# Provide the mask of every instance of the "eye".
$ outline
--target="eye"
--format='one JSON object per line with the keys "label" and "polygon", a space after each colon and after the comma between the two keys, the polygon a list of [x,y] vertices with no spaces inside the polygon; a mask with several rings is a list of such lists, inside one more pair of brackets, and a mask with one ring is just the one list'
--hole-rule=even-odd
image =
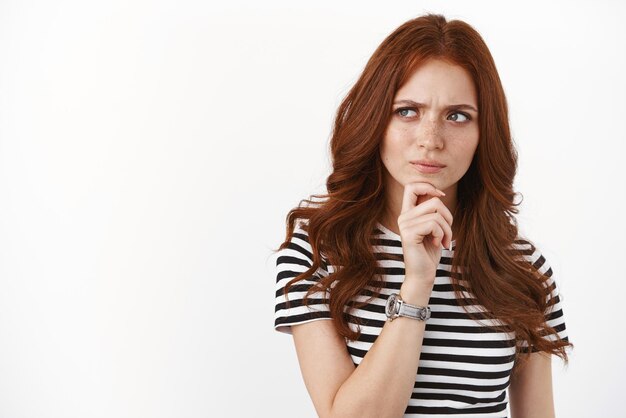
{"label": "eye", "polygon": [[457,116],[457,119],[452,119],[455,121],[462,122],[466,122],[472,119],[471,118],[468,114],[467,114],[460,112],[455,112],[450,115],[461,115],[467,119],[459,121]]}
{"label": "eye", "polygon": [[398,108],[394,113],[399,115],[402,117],[411,117],[411,115],[408,115],[407,112],[414,112],[415,114],[415,110],[411,108],[406,108]]}

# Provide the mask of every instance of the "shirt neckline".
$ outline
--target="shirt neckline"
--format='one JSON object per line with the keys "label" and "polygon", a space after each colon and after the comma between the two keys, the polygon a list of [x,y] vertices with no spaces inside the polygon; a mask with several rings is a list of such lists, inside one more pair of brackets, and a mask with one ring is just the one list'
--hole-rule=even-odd
{"label": "shirt neckline", "polygon": [[[395,240],[400,241],[401,241],[401,236],[398,234],[387,228],[379,222],[377,220],[377,228],[381,230],[383,234]],[[456,245],[456,239],[454,239],[450,242],[452,243],[452,248],[454,249]]]}

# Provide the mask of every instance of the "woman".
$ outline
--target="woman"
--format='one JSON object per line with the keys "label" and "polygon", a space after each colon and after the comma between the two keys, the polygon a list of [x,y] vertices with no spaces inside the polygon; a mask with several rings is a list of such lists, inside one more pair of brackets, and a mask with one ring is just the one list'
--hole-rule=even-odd
{"label": "woman", "polygon": [[568,339],[558,291],[548,263],[534,244],[519,235],[512,185],[518,160],[509,129],[506,98],[490,52],[477,31],[460,20],[446,21],[442,15],[429,14],[404,23],[380,44],[337,112],[331,143],[333,170],[327,181],[328,194],[291,210],[287,217],[287,236],[277,256],[275,329],[293,336],[304,381],[319,417],[431,417],[444,415],[506,417],[509,402],[512,418],[554,416],[551,376],[551,353],[567,361]]}

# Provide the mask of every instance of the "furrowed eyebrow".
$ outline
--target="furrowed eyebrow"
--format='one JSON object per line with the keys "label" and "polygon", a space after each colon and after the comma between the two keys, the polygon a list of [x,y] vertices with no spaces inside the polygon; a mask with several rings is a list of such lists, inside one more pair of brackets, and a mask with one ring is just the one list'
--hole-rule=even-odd
{"label": "furrowed eyebrow", "polygon": [[[394,105],[402,105],[400,104],[410,105],[419,108],[426,107],[426,105],[422,103],[417,102],[410,100],[401,100],[394,102]],[[472,110],[477,113],[478,113],[478,111],[475,107],[468,104],[453,104],[455,105],[451,105],[444,107],[447,109],[467,109]]]}

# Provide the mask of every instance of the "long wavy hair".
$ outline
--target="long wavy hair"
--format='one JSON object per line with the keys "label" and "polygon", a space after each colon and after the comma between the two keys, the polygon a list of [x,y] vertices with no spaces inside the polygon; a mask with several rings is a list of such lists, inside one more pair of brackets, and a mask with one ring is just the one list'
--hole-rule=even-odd
{"label": "long wavy hair", "polygon": [[[465,22],[458,20],[446,21],[445,16],[430,13],[405,22],[382,42],[368,61],[362,73],[337,110],[330,145],[332,157],[332,172],[326,180],[327,193],[302,200],[286,217],[286,238],[277,251],[288,246],[298,220],[306,220],[305,228],[313,251],[313,266],[287,283],[284,294],[295,282],[311,277],[320,266],[330,263],[337,269],[319,281],[319,287],[310,287],[302,303],[308,306],[308,297],[322,289],[329,290],[328,302],[335,328],[340,335],[350,340],[356,340],[362,332],[349,329],[346,307],[361,307],[379,295],[382,285],[377,262],[370,241],[377,222],[382,219],[386,203],[383,178],[384,167],[379,154],[380,143],[392,115],[392,103],[395,95],[419,65],[430,59],[439,59],[464,68],[473,78],[478,96],[480,137],[471,165],[458,184],[457,206],[453,215],[459,226],[452,266],[452,285],[459,303],[473,319],[483,318],[464,307],[473,303],[464,299],[463,292],[469,290],[459,285],[457,270],[462,265],[463,276],[475,298],[502,327],[516,333],[516,340],[525,340],[539,350],[556,354],[568,364],[566,347],[574,345],[559,338],[554,342],[541,337],[556,331],[545,322],[544,311],[548,308],[545,283],[548,277],[531,264],[513,256],[512,244],[519,239],[517,222],[514,216],[518,212],[513,183],[517,168],[517,155],[510,132],[506,99],[494,61],[487,46],[477,31]],[[369,301],[353,301],[366,287],[375,288]],[[531,353],[516,348],[514,371],[518,369],[522,352]]]}

